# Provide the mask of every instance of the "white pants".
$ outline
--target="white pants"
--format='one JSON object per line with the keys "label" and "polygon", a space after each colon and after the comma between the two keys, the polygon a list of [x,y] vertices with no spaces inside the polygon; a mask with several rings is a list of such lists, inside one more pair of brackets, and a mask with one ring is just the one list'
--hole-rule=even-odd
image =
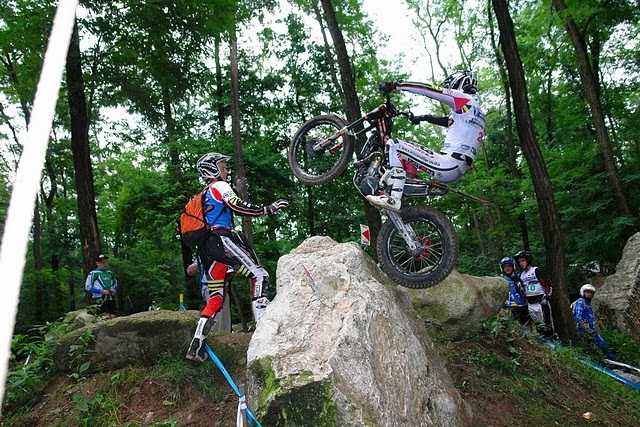
{"label": "white pants", "polygon": [[471,158],[455,153],[436,153],[429,149],[401,140],[395,139],[388,142],[389,152],[389,162],[391,167],[402,167],[409,172],[407,166],[425,172],[437,180],[443,182],[451,182],[460,178],[470,167],[470,162],[464,161]]}

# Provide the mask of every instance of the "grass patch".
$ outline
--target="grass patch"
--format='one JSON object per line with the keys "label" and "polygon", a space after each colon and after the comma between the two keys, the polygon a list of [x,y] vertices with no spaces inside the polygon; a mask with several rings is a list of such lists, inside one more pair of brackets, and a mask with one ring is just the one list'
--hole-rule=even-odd
{"label": "grass patch", "polygon": [[526,425],[549,426],[557,425],[568,426],[584,425],[583,413],[592,411],[595,425],[627,426],[637,425],[640,414],[640,393],[629,388],[579,362],[578,357],[584,357],[584,353],[575,348],[565,348],[557,352],[552,352],[532,337],[516,323],[506,319],[492,319],[484,324],[481,332],[476,336],[460,341],[450,341],[441,335],[436,339],[455,383],[466,401],[472,406],[476,425],[509,426],[524,420]]}

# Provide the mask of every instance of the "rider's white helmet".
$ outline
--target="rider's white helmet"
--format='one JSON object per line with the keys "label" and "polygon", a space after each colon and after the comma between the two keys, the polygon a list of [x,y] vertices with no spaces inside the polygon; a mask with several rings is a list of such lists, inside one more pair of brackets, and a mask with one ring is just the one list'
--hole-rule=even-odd
{"label": "rider's white helmet", "polygon": [[595,294],[596,290],[594,286],[590,284],[584,284],[580,289],[580,296],[584,298],[584,292],[586,291],[590,291]]}
{"label": "rider's white helmet", "polygon": [[468,70],[462,70],[454,73],[450,75],[443,81],[442,86],[446,88],[459,90],[469,94],[473,94],[477,93],[477,89],[478,83],[477,75],[473,72]]}

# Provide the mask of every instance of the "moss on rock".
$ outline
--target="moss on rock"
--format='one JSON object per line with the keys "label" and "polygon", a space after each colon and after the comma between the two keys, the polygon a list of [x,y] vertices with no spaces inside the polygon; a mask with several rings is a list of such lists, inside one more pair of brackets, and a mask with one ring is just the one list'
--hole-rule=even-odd
{"label": "moss on rock", "polygon": [[265,425],[282,426],[335,426],[337,418],[336,406],[333,397],[333,385],[327,381],[315,381],[311,372],[306,370],[284,378],[278,378],[273,368],[271,358],[264,358],[255,361],[248,367],[259,391],[255,405],[255,409],[258,416]]}

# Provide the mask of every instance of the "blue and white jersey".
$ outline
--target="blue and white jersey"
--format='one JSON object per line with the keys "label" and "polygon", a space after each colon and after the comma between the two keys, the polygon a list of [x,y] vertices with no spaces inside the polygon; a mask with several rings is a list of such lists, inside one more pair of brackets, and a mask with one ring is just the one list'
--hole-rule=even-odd
{"label": "blue and white jersey", "polygon": [[243,216],[261,216],[267,214],[266,207],[254,205],[239,198],[230,185],[224,181],[214,181],[208,185],[204,197],[204,202],[205,220],[209,227],[231,229],[233,228],[233,212]]}
{"label": "blue and white jersey", "polygon": [[118,283],[114,273],[110,270],[97,268],[88,274],[85,284],[85,290],[90,293],[93,299],[102,297],[102,290],[108,290],[114,293],[117,291]]}
{"label": "blue and white jersey", "polygon": [[574,318],[576,325],[576,331],[581,335],[585,333],[592,333],[596,332],[597,324],[597,320],[592,307],[591,302],[583,298],[579,298],[571,305]]}
{"label": "blue and white jersey", "polygon": [[510,307],[522,307],[527,305],[525,297],[521,292],[521,282],[518,273],[514,272],[510,275],[503,273],[502,276],[509,288],[509,292],[507,300],[505,304]]}

